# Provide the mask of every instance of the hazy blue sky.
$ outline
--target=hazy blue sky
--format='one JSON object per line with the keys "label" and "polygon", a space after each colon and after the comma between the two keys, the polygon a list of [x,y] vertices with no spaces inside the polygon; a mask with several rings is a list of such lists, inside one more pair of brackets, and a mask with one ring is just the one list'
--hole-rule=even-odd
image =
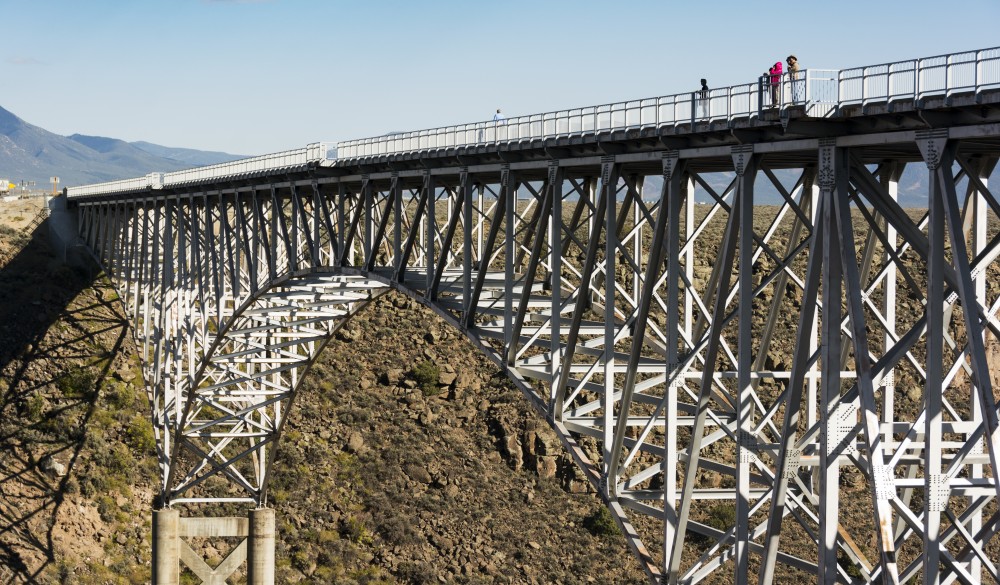
{"label": "hazy blue sky", "polygon": [[0,50],[1,106],[29,122],[62,135],[78,133],[241,154],[256,154],[298,147],[314,141],[347,139],[491,118],[498,106],[509,116],[690,91],[706,76],[711,87],[747,82],[792,52],[804,67],[844,68],[1000,45],[1000,0],[964,0],[960,2],[843,0],[824,2],[616,0],[515,0],[506,2],[383,0],[0,0],[3,28]]}

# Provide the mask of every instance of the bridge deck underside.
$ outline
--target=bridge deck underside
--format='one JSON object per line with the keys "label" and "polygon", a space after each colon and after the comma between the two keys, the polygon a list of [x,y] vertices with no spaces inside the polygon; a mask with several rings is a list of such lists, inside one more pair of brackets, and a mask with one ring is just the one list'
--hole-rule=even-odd
{"label": "bridge deck underside", "polygon": [[[987,184],[1000,152],[996,126],[971,129],[765,144],[608,154],[344,174],[324,171],[121,198],[94,198],[80,203],[84,236],[121,292],[139,339],[158,439],[164,505],[235,498],[264,503],[274,447],[301,380],[334,331],[376,295],[393,289],[415,297],[462,331],[523,389],[607,504],[651,580],[694,583],[725,570],[738,581],[781,582],[811,574],[826,582],[1000,582],[996,561],[1000,556],[996,339],[1000,332],[1000,203]],[[919,167],[922,209],[899,205],[899,180],[908,164]]]}

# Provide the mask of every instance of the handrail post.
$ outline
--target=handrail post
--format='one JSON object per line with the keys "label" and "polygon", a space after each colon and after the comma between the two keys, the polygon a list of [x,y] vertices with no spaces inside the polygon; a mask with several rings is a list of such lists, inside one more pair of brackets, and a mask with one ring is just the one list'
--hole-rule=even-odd
{"label": "handrail post", "polygon": [[762,76],[758,78],[758,117],[762,116],[763,106],[763,87]]}
{"label": "handrail post", "polygon": [[945,70],[944,91],[945,99],[949,98],[950,90],[951,67],[952,61],[952,55],[947,55],[945,62]]}
{"label": "handrail post", "polygon": [[691,127],[693,132],[696,116],[696,101],[695,103],[697,92],[691,92]]}
{"label": "handrail post", "polygon": [[974,93],[978,98],[979,92],[980,67],[982,66],[981,59],[982,50],[977,50],[976,52],[974,72]]}

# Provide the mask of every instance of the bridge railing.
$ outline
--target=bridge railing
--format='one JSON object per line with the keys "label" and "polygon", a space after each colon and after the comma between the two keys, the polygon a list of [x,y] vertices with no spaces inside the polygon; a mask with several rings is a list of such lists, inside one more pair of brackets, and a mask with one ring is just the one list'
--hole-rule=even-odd
{"label": "bridge railing", "polygon": [[68,198],[98,194],[127,192],[148,189],[155,189],[222,178],[235,178],[251,174],[303,166],[307,164],[332,158],[331,153],[336,146],[331,142],[316,142],[302,148],[273,153],[207,166],[166,173],[151,173],[142,177],[76,187],[66,188]]}
{"label": "bridge railing", "polygon": [[163,173],[151,173],[141,177],[127,179],[67,188],[67,197],[117,193],[134,191],[152,187],[157,189],[162,183]]}
{"label": "bridge railing", "polygon": [[[756,116],[770,94],[762,92],[763,81],[756,83],[736,85],[709,90],[704,97],[699,91],[520,116],[498,121],[485,121],[407,132],[397,132],[381,136],[338,142],[337,147],[340,159],[477,145],[507,144],[537,139],[566,137],[629,129],[655,128],[706,121],[729,120]],[[818,115],[825,115],[835,107],[835,88],[836,70],[805,70],[797,80],[784,79],[781,104],[827,104]]]}
{"label": "bridge railing", "polygon": [[873,102],[890,102],[905,99],[920,100],[932,95],[943,95],[948,98],[957,93],[975,93],[1000,87],[1000,48],[986,49],[847,69],[840,71],[837,103],[841,105],[866,105]]}
{"label": "bridge railing", "polygon": [[274,170],[303,166],[311,162],[326,160],[333,143],[311,143],[302,148],[267,154],[225,163],[166,173],[163,177],[163,186],[167,187],[171,186],[222,178],[236,177]]}

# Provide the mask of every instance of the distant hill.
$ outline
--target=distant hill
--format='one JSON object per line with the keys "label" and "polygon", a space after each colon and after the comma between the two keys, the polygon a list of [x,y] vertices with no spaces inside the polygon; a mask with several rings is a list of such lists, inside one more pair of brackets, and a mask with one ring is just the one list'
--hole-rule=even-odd
{"label": "distant hill", "polygon": [[192,167],[197,166],[203,166],[227,162],[246,157],[242,155],[237,156],[228,153],[212,151],[205,151],[183,148],[174,148],[162,146],[143,141],[129,142],[133,146],[156,156],[181,162]]}
{"label": "distant hill", "polygon": [[244,156],[217,152],[207,152],[190,149],[164,147],[146,142],[129,143],[118,139],[76,134],[69,137],[58,135],[26,122],[0,106],[0,177],[17,182],[24,180],[34,181],[40,186],[48,185],[50,176],[60,176],[60,186],[70,186],[136,177],[155,171],[166,172],[239,159]]}

